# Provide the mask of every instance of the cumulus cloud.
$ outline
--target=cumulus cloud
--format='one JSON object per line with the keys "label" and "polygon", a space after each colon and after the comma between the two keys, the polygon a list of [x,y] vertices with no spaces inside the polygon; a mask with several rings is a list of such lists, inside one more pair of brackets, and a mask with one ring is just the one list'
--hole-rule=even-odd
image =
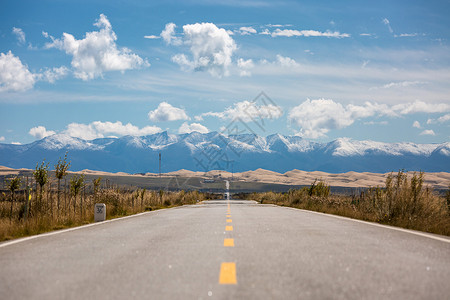
{"label": "cumulus cloud", "polygon": [[181,134],[190,133],[192,132],[207,133],[209,132],[208,128],[198,123],[193,123],[189,124],[186,122],[184,122],[180,127],[178,131]]}
{"label": "cumulus cloud", "polygon": [[418,121],[414,121],[412,126],[415,128],[416,128],[420,129],[421,127],[420,122]]}
{"label": "cumulus cloud", "polygon": [[287,57],[282,56],[278,54],[276,57],[276,62],[280,65],[284,67],[298,67],[299,65],[294,59]]}
{"label": "cumulus cloud", "polygon": [[195,117],[196,120],[201,120],[205,117],[211,116],[219,118],[223,120],[228,120],[239,119],[244,122],[249,122],[256,121],[262,119],[276,119],[280,118],[283,114],[282,109],[278,106],[272,104],[262,105],[258,105],[257,103],[248,101],[244,101],[236,103],[231,107],[228,107],[225,111],[221,112],[207,112]]}
{"label": "cumulus cloud", "polygon": [[337,103],[330,99],[309,100],[309,99],[301,104],[291,109],[288,115],[288,120],[293,124],[301,128],[297,135],[308,138],[316,138],[325,137],[327,132],[332,129],[340,129],[352,125],[355,119],[351,117],[352,114],[349,110],[339,103]]}
{"label": "cumulus cloud", "polygon": [[149,66],[149,63],[126,48],[118,48],[116,43],[117,37],[109,21],[105,15],[101,14],[94,26],[98,27],[100,31],[87,32],[84,39],[77,40],[74,36],[68,33],[63,33],[62,39],[56,39],[44,32],[43,35],[52,39],[52,42],[46,44],[46,48],[56,48],[61,50],[72,56],[72,60],[71,64],[74,69],[74,76],[83,80],[87,80],[102,76],[104,72],[113,71],[123,71],[142,67]]}
{"label": "cumulus cloud", "polygon": [[44,126],[38,126],[30,129],[28,133],[32,136],[38,139],[42,139],[48,136],[54,135],[56,132],[51,130],[47,130]]}
{"label": "cumulus cloud", "polygon": [[444,123],[445,123],[450,121],[450,114],[446,114],[446,115],[440,117],[436,119],[429,119],[427,120],[427,124]]}
{"label": "cumulus cloud", "polygon": [[124,124],[120,121],[114,122],[106,122],[96,121],[89,124],[74,123],[70,123],[67,127],[67,129],[63,132],[73,137],[81,138],[86,140],[90,140],[98,138],[102,138],[106,136],[121,136],[125,135],[140,136],[154,134],[162,131],[161,128],[154,126],[147,126],[140,128],[130,123]]}
{"label": "cumulus cloud", "polygon": [[21,45],[25,44],[26,40],[26,38],[25,34],[21,28],[19,28],[13,27],[12,32],[16,37],[20,45],[21,43]]}
{"label": "cumulus cloud", "polygon": [[237,62],[237,65],[240,70],[240,76],[249,76],[251,75],[250,68],[251,70],[254,66],[252,59],[245,60],[241,58],[239,58]]}
{"label": "cumulus cloud", "polygon": [[439,113],[450,112],[450,104],[442,103],[428,103],[421,101],[417,100],[409,103],[405,103],[394,105],[391,109],[394,114],[399,114],[404,115],[414,113]]}
{"label": "cumulus cloud", "polygon": [[190,119],[186,113],[184,109],[178,108],[175,107],[166,102],[161,102],[158,106],[158,108],[148,113],[148,116],[150,120],[156,122],[169,121],[184,120],[188,120]]}
{"label": "cumulus cloud", "polygon": [[[446,104],[436,104],[426,103],[419,101],[390,106],[371,102],[366,102],[362,105],[357,105],[349,104],[345,106],[330,99],[324,99],[312,100],[308,99],[299,105],[290,110],[288,116],[290,123],[299,128],[297,135],[308,138],[318,138],[325,137],[330,130],[337,129],[342,129],[351,125],[357,120],[372,117],[380,117],[384,116],[395,117],[415,113],[433,113],[445,111],[450,111],[450,105]],[[414,122],[413,127],[420,126],[420,123]]]}
{"label": "cumulus cloud", "polygon": [[[232,62],[232,57],[233,53],[237,48],[235,43],[228,32],[222,28],[218,28],[214,23],[198,23],[194,24],[188,24],[183,26],[183,44],[189,47],[192,58],[188,58],[187,54],[181,53],[172,57],[172,61],[180,65],[183,70],[206,71],[216,77],[226,76],[229,74],[228,69]],[[169,23],[161,35],[165,39],[167,43],[177,45],[173,41],[175,27],[173,23]]]}
{"label": "cumulus cloud", "polygon": [[255,34],[258,32],[252,27],[240,27],[239,29],[239,33],[242,35],[248,35]]}
{"label": "cumulus cloud", "polygon": [[47,81],[48,82],[53,83],[57,80],[59,80],[67,76],[69,72],[68,68],[64,66],[62,66],[58,68],[47,69],[45,70],[41,73],[36,75],[39,80]]}
{"label": "cumulus cloud", "polygon": [[36,81],[35,75],[31,73],[26,65],[22,64],[21,60],[9,51],[7,54],[0,53],[0,92],[7,91],[12,91],[16,92],[21,91],[25,91],[31,89],[34,85]]}
{"label": "cumulus cloud", "polygon": [[432,130],[425,130],[421,132],[420,135],[428,135],[435,136],[435,132]]}
{"label": "cumulus cloud", "polygon": [[271,33],[271,36],[274,37],[282,36],[287,37],[297,37],[301,36],[306,37],[319,37],[340,38],[345,38],[350,37],[350,34],[345,33],[341,33],[337,31],[333,32],[330,31],[322,32],[314,30],[303,30],[281,29],[277,29]]}
{"label": "cumulus cloud", "polygon": [[175,36],[175,32],[176,24],[172,23],[169,23],[165,25],[165,29],[162,31],[160,35],[163,39],[169,46],[171,44],[176,45],[181,45],[182,41],[182,40]]}
{"label": "cumulus cloud", "polygon": [[37,81],[44,81],[52,83],[64,77],[68,74],[69,70],[64,66],[57,68],[48,69],[42,70],[38,73],[33,73],[29,71],[28,67],[21,62],[20,58],[16,56],[9,51],[7,54],[0,53],[0,92],[22,92],[33,88]]}

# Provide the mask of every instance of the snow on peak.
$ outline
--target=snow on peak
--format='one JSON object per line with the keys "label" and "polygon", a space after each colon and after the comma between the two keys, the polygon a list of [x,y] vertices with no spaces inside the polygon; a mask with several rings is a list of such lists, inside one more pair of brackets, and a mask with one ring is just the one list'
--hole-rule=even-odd
{"label": "snow on peak", "polygon": [[371,153],[399,156],[407,154],[430,156],[437,146],[436,144],[425,144],[403,143],[387,143],[371,141],[356,141],[349,138],[339,138],[334,141],[326,145],[327,151],[331,151],[333,156],[362,156]]}
{"label": "snow on peak", "polygon": [[48,150],[59,150],[64,148],[74,150],[100,150],[104,148],[103,146],[97,145],[85,140],[71,136],[66,134],[61,133],[59,134],[55,134],[51,136],[44,138],[37,144],[41,147]]}

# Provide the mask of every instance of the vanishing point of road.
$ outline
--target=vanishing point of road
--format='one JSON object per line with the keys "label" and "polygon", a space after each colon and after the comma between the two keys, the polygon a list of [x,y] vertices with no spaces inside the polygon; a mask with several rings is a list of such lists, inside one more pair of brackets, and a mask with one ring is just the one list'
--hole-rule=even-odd
{"label": "vanishing point of road", "polygon": [[25,239],[0,243],[0,299],[235,299],[448,299],[450,292],[450,238],[391,228],[343,218],[283,207],[258,204],[252,201],[223,200],[219,201],[206,201],[198,204],[149,212],[134,216]]}

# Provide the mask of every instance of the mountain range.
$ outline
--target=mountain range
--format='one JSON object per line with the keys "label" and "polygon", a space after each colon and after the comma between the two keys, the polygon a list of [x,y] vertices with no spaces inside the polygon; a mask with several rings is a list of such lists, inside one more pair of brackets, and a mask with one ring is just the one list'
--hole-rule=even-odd
{"label": "mountain range", "polygon": [[161,168],[163,173],[184,169],[195,171],[224,170],[232,172],[240,172],[259,168],[279,172],[284,172],[294,169],[338,173],[351,171],[362,172],[376,172],[383,173],[403,169],[409,171],[446,172],[450,171],[450,142],[439,144],[387,143],[368,141],[357,141],[346,138],[340,138],[328,143],[321,143],[307,140],[297,136],[286,136],[277,133],[266,137],[252,134],[224,135],[215,131],[204,134],[196,132],[178,135],[163,132],[146,136],[125,136],[118,138],[102,138],[91,140],[85,140],[63,134],[56,134],[25,145],[0,144],[0,164],[12,168],[33,168],[44,159],[50,163],[50,169],[67,151],[71,166],[70,170],[76,171],[87,169],[111,172],[143,173],[150,172],[157,173],[159,169],[159,153],[161,153]]}

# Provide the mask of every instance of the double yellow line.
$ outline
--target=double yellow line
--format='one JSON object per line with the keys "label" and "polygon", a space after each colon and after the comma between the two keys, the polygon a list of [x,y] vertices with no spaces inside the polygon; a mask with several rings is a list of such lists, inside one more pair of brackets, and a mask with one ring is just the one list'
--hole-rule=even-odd
{"label": "double yellow line", "polygon": [[[219,279],[219,284],[237,284],[236,275],[236,266],[235,262],[223,262],[221,265]],[[228,203],[227,208],[226,223],[228,224],[232,223],[230,205],[229,200]],[[224,246],[227,247],[234,247],[234,239],[232,238],[225,238],[224,241]],[[225,227],[225,231],[233,231],[233,226],[231,225],[226,225]]]}

